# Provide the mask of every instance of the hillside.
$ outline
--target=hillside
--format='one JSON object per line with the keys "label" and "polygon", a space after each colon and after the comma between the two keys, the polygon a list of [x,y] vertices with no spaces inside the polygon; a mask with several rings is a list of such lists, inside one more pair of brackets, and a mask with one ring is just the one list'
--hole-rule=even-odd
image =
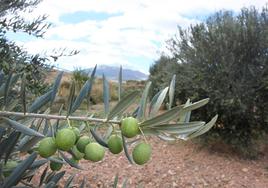
{"label": "hillside", "polygon": [[[101,77],[104,73],[107,78],[107,79],[112,80],[118,80],[119,67],[110,66],[102,65],[98,65],[96,73],[97,77]],[[123,68],[122,70],[123,80],[146,80],[148,77],[149,76],[139,71],[130,69],[125,69]],[[92,68],[88,69],[85,69],[86,72],[91,72]]]}

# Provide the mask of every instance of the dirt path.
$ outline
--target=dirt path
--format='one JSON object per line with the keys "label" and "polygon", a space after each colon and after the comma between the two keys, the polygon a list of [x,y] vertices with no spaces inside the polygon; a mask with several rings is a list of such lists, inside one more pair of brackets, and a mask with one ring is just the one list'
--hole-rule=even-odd
{"label": "dirt path", "polygon": [[[139,184],[146,188],[193,187],[197,188],[200,187],[226,187],[239,188],[243,187],[254,188],[268,188],[268,152],[257,161],[245,160],[240,159],[236,156],[209,151],[204,148],[202,149],[195,144],[189,142],[167,143],[155,138],[150,138],[149,141],[152,145],[153,149],[153,153],[152,160],[145,166],[130,165],[123,154],[117,155],[111,155],[107,150],[105,158],[102,162],[97,163],[93,163],[83,160],[79,163],[85,170],[81,171],[68,167],[64,168],[67,170],[67,174],[76,174],[74,183],[78,183],[84,176],[92,187],[112,187],[113,179],[118,172],[119,176],[119,180],[120,188],[125,178],[128,178],[128,187],[138,187]],[[65,180],[69,177],[67,175],[65,179]]]}

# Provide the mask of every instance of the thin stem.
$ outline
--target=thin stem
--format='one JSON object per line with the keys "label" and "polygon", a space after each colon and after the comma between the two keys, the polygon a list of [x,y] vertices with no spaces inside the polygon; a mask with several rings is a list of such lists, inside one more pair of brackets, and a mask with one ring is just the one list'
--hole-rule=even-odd
{"label": "thin stem", "polygon": [[139,126],[139,129],[143,137],[143,139],[144,139],[146,144],[148,144],[148,142],[141,128]]}
{"label": "thin stem", "polygon": [[[39,118],[50,119],[67,120],[67,117],[62,115],[56,115],[46,114],[28,113],[16,112],[4,111],[0,111],[0,116],[9,116],[26,117]],[[68,116],[69,121],[70,120],[85,121],[96,122],[105,123],[109,123],[120,124],[120,121],[115,120],[111,120],[107,121],[106,119],[95,118],[82,116]]]}
{"label": "thin stem", "polygon": [[72,127],[70,122],[69,117],[67,117],[67,121],[69,128]]}

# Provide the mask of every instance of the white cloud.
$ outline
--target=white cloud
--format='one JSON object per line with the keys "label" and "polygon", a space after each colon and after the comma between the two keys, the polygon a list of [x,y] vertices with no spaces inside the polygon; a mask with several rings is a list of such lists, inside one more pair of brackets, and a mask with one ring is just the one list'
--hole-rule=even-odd
{"label": "white cloud", "polygon": [[[41,14],[49,14],[49,19],[55,26],[49,30],[45,36],[45,39],[38,39],[25,43],[25,47],[34,53],[55,48],[64,47],[80,50],[80,54],[74,57],[63,58],[58,62],[59,66],[67,69],[71,69],[78,66],[91,67],[97,64],[113,64],[126,66],[132,68],[143,69],[142,72],[147,72],[150,64],[158,57],[158,51],[162,49],[165,44],[165,41],[175,34],[177,29],[177,24],[186,28],[189,24],[198,22],[198,18],[194,15],[210,13],[220,9],[230,9],[236,11],[240,10],[244,6],[254,5],[259,8],[265,4],[266,0],[235,0],[194,0],[190,1],[174,0],[159,1],[145,0],[141,1],[135,0],[128,1],[120,0],[50,0],[45,0],[29,15],[25,15],[28,19]],[[66,24],[60,20],[60,16],[80,11],[90,12],[118,13],[122,13],[117,16],[110,17],[105,20],[88,20],[73,24]],[[131,64],[128,58],[139,58],[152,59],[147,64],[141,63]]]}

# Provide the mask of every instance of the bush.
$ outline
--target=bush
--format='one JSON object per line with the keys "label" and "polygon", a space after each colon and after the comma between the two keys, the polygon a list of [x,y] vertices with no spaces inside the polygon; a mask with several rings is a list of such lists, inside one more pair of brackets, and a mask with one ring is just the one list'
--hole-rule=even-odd
{"label": "bush", "polygon": [[[268,42],[268,10],[266,6],[260,12],[253,7],[249,8],[243,8],[239,14],[235,15],[229,11],[221,11],[211,16],[203,23],[192,26],[187,29],[179,28],[179,34],[168,41],[168,46],[172,54],[172,58],[160,58],[159,62],[152,66],[150,72],[151,73],[150,80],[155,81],[162,77],[163,81],[158,81],[155,87],[159,89],[162,88],[162,84],[168,82],[173,74],[177,75],[176,97],[181,101],[186,101],[188,96],[193,100],[209,97],[211,100],[210,104],[201,110],[195,117],[205,119],[210,118],[217,112],[219,116],[218,126],[215,126],[209,134],[215,134],[222,138],[226,143],[246,151],[245,148],[255,148],[254,140],[268,130],[268,123],[267,119],[268,113],[268,60],[267,56]],[[165,68],[164,72],[160,69],[165,64],[171,64]]]}

